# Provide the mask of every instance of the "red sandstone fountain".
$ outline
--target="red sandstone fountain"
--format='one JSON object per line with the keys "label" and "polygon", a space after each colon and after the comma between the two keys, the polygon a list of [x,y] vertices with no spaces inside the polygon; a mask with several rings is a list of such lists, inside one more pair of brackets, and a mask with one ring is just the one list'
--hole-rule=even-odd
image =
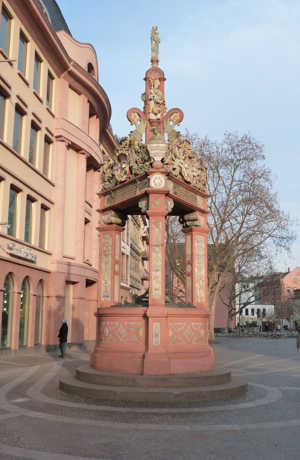
{"label": "red sandstone fountain", "polygon": [[[203,162],[193,150],[189,141],[174,129],[183,119],[183,112],[176,107],[166,112],[164,89],[165,78],[164,73],[158,66],[159,35],[155,25],[151,31],[152,65],[145,75],[144,109],[133,108],[128,111],[127,118],[136,127],[127,138],[122,139],[114,160],[107,159],[103,169],[103,181],[100,193],[100,222],[99,307],[96,313],[97,326],[96,343],[91,355],[91,367],[85,367],[77,370],[77,379],[72,382],[60,381],[60,387],[66,391],[71,391],[102,399],[147,400],[164,401],[177,399],[220,399],[239,395],[246,391],[247,384],[231,380],[230,372],[214,369],[215,362],[213,349],[208,342],[208,322],[209,318],[207,276],[207,216],[208,212],[207,171]],[[121,236],[127,215],[145,214],[148,218],[149,234],[149,301],[147,306],[131,305],[121,305],[120,292],[121,260]],[[186,302],[184,306],[166,305],[165,298],[165,220],[167,216],[179,216],[185,238],[185,282]]]}

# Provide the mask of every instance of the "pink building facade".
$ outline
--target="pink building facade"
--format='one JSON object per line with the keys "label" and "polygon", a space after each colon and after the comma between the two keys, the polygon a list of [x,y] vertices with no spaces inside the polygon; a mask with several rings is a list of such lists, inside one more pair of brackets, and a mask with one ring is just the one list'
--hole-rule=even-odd
{"label": "pink building facade", "polygon": [[48,0],[41,3],[37,0],[0,0],[1,21],[0,26],[0,58],[6,61],[0,64],[0,284],[0,350],[17,350],[24,347],[57,345],[57,331],[63,319],[67,320],[69,327],[69,343],[88,344],[95,340],[96,328],[94,313],[97,307],[99,250],[97,196],[100,181],[99,172],[104,152],[109,155],[115,150],[117,143],[109,127],[111,112],[110,102],[99,82],[97,54],[91,45],[79,43],[72,37],[56,2]]}

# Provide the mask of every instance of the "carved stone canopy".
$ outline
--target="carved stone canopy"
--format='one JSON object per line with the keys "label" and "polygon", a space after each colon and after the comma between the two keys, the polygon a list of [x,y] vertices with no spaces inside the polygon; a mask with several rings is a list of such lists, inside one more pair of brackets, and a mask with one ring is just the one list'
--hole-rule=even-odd
{"label": "carved stone canopy", "polygon": [[[142,96],[144,103],[143,110],[134,107],[127,111],[127,117],[134,129],[127,137],[122,139],[113,159],[106,157],[102,173],[102,189],[106,190],[132,179],[151,169],[154,163],[160,161],[167,172],[198,189],[205,192],[207,185],[207,169],[204,162],[192,148],[190,141],[174,128],[183,121],[184,113],[178,108],[174,108],[166,112],[166,108],[164,88],[165,78],[164,73],[158,66],[158,55],[160,39],[157,26],[153,26],[151,33],[151,60],[152,66],[145,74],[145,91]],[[145,144],[143,141],[145,136]]]}

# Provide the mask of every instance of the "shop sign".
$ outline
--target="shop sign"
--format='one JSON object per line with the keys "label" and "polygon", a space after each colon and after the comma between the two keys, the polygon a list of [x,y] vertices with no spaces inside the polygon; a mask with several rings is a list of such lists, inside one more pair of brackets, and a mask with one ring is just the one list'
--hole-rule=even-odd
{"label": "shop sign", "polygon": [[24,247],[18,247],[13,243],[9,243],[7,246],[7,252],[11,255],[15,257],[23,259],[31,262],[36,263],[37,259],[37,255],[33,253],[30,248]]}

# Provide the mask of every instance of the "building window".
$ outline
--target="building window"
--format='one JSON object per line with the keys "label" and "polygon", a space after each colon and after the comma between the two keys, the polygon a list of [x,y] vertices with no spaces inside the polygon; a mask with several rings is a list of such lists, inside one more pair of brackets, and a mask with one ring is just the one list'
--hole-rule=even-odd
{"label": "building window", "polygon": [[255,311],[253,307],[251,310],[251,316],[254,316],[255,315]]}
{"label": "building window", "polygon": [[24,115],[18,106],[16,106],[15,109],[14,125],[13,138],[13,148],[16,152],[20,153],[21,149],[22,139],[22,135],[23,119]]}
{"label": "building window", "polygon": [[48,221],[47,223],[49,209],[44,206],[41,206],[40,217],[40,222],[39,241],[39,247],[43,249],[47,249],[47,227]]}
{"label": "building window", "polygon": [[44,148],[43,167],[43,174],[48,177],[50,176],[50,167],[51,149],[52,141],[46,136],[45,135]]}
{"label": "building window", "polygon": [[262,316],[265,317],[266,315],[266,310],[264,307],[262,311]]}
{"label": "building window", "polygon": [[81,102],[81,96],[74,90],[70,87],[69,86],[68,99],[68,120],[80,128],[82,111]]}
{"label": "building window", "polygon": [[47,106],[49,106],[49,108],[52,108],[53,104],[53,92],[54,82],[54,78],[50,72],[48,71],[47,83],[47,87],[46,102]]}
{"label": "building window", "polygon": [[25,277],[22,283],[21,292],[20,314],[19,327],[19,347],[27,345],[28,327],[29,300],[30,300],[29,286],[28,277]]}
{"label": "building window", "polygon": [[8,234],[12,236],[16,236],[17,216],[17,203],[18,193],[19,193],[12,185],[10,188],[9,199],[8,220]]}
{"label": "building window", "polygon": [[20,32],[19,41],[19,45],[18,64],[18,70],[21,72],[25,75],[26,71],[27,51],[27,45],[28,41],[23,32],[21,30]]}
{"label": "building window", "polygon": [[10,35],[10,31],[11,17],[10,15],[4,6],[2,8],[1,17],[0,38],[0,48],[4,50],[7,55],[9,55]]}
{"label": "building window", "polygon": [[85,262],[90,262],[89,259],[89,252],[91,235],[90,233],[91,225],[89,220],[85,218],[84,233],[84,251],[83,258]]}
{"label": "building window", "polygon": [[256,310],[257,318],[260,318],[261,315],[260,312],[261,314],[260,310],[261,309],[258,309]]}
{"label": "building window", "polygon": [[28,160],[32,165],[36,165],[37,153],[37,147],[38,133],[39,129],[36,125],[32,123],[31,126],[30,136],[29,155]]}
{"label": "building window", "polygon": [[34,90],[36,90],[39,94],[40,90],[41,70],[41,68],[42,61],[37,53],[35,53],[34,62],[34,69],[33,86]]}
{"label": "building window", "polygon": [[10,274],[6,276],[4,283],[3,300],[2,306],[1,335],[1,347],[9,347],[10,343],[11,319],[12,315],[13,293],[13,282],[12,277]]}
{"label": "building window", "polygon": [[247,307],[245,310],[245,315],[248,316],[249,316],[249,311]]}
{"label": "building window", "polygon": [[29,243],[33,243],[33,208],[34,200],[29,196],[27,196],[26,203],[25,225],[25,229],[24,240]]}
{"label": "building window", "polygon": [[91,75],[95,76],[95,72],[93,64],[89,62],[87,66],[87,69],[88,73],[93,74]]}

